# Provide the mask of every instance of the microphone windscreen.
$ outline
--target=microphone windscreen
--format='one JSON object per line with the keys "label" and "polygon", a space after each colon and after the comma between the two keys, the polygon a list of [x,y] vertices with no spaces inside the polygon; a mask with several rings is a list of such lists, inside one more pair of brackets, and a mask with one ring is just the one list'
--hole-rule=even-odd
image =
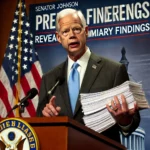
{"label": "microphone windscreen", "polygon": [[35,97],[38,93],[37,89],[36,88],[32,88],[32,89],[28,91],[27,95],[29,95],[29,99],[31,99]]}

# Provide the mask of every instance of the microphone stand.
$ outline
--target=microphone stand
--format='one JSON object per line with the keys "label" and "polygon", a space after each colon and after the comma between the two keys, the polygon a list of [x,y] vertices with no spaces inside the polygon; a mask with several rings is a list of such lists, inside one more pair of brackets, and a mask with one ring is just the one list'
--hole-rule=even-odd
{"label": "microphone stand", "polygon": [[[24,113],[25,106],[26,107],[30,104],[28,103],[30,102],[26,101],[22,103],[21,104],[19,108],[19,113],[21,113],[19,114]],[[18,107],[16,104],[8,113],[5,118],[7,118],[12,111]]]}
{"label": "microphone stand", "polygon": [[9,115],[15,108],[13,109],[11,109],[7,114],[5,118],[7,118]]}
{"label": "microphone stand", "polygon": [[36,88],[31,88],[33,89],[29,90],[27,94],[23,99],[19,100],[19,103],[18,103],[14,106],[13,107],[7,114],[6,117],[7,118],[11,112],[15,109],[19,107],[19,112],[20,114],[24,112],[24,108],[28,106],[29,104],[28,99],[31,99],[35,97],[36,94],[37,96],[38,92]]}
{"label": "microphone stand", "polygon": [[28,103],[30,102],[26,101],[22,103],[21,104],[19,108],[19,113],[21,113],[19,114],[24,113],[25,107],[26,107],[30,104]]}

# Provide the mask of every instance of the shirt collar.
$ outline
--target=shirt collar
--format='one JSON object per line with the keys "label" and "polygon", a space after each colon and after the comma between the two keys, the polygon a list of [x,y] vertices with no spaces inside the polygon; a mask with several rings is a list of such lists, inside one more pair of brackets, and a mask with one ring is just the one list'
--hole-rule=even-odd
{"label": "shirt collar", "polygon": [[[81,58],[76,61],[81,67],[85,65],[87,65],[88,61],[90,57],[91,53],[90,49],[87,47],[87,49]],[[68,57],[68,70],[71,70],[72,66],[74,62],[72,59],[70,59],[69,55]]]}

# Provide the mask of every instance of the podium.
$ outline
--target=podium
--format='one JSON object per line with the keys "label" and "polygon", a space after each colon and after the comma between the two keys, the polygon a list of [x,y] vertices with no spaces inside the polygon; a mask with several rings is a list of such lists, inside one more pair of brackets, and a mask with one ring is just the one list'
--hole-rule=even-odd
{"label": "podium", "polygon": [[[40,150],[125,150],[126,148],[122,145],[96,132],[77,122],[67,117],[54,117],[50,118],[46,117],[35,117],[31,118],[20,118],[25,121],[32,126],[37,135],[39,140]],[[0,119],[1,122],[4,119]]]}

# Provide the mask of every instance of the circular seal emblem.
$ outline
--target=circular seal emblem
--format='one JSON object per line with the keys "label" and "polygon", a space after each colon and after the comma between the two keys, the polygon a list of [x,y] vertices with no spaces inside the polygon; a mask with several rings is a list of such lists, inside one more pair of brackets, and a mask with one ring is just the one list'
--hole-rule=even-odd
{"label": "circular seal emblem", "polygon": [[25,121],[21,119],[15,118],[8,118],[10,119],[6,119],[0,122],[0,150],[39,150],[39,144],[37,136],[33,128]]}

